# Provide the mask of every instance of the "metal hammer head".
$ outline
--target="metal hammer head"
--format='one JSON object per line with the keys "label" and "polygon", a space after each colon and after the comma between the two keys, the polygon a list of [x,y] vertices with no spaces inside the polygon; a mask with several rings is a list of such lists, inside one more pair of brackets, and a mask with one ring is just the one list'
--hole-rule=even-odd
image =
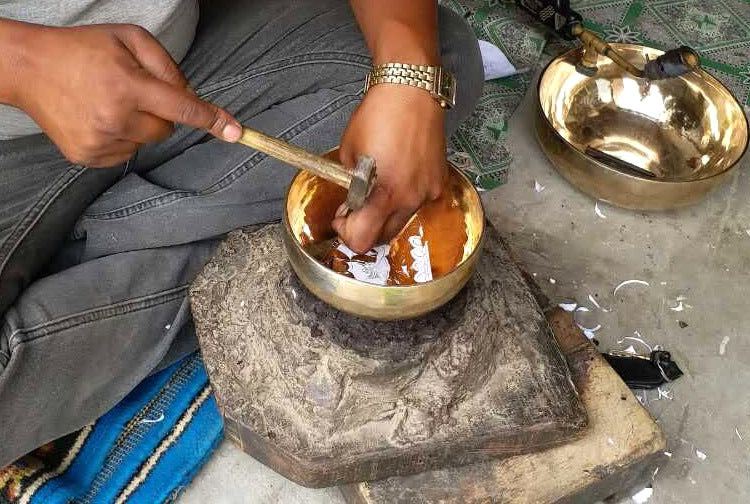
{"label": "metal hammer head", "polygon": [[371,156],[358,155],[356,166],[351,176],[351,181],[349,186],[346,204],[351,210],[357,210],[361,208],[375,185],[377,180],[376,167],[375,161]]}

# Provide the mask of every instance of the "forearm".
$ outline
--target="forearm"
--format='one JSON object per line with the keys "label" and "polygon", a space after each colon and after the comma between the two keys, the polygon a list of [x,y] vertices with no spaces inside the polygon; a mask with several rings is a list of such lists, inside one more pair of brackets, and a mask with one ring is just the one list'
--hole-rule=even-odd
{"label": "forearm", "polygon": [[0,18],[0,103],[19,106],[20,94],[25,84],[24,77],[30,56],[28,47],[30,42],[34,37],[32,32],[40,26]]}
{"label": "forearm", "polygon": [[438,6],[436,0],[350,0],[351,5],[376,65],[388,62],[439,65],[440,55],[438,33]]}

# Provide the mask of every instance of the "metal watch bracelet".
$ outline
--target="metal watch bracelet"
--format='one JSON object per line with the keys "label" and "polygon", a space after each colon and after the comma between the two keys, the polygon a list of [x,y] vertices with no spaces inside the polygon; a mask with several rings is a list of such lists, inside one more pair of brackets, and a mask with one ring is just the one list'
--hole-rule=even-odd
{"label": "metal watch bracelet", "polygon": [[372,71],[367,75],[364,89],[365,93],[373,86],[384,83],[405,85],[425,90],[429,92],[442,108],[449,109],[455,105],[456,87],[456,82],[453,74],[438,66],[419,65],[400,63],[385,63],[374,67]]}

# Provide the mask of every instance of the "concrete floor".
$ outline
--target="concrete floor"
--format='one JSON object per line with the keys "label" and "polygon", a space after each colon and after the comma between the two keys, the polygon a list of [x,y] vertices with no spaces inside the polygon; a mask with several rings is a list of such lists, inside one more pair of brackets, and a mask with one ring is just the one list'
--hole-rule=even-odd
{"label": "concrete floor", "polygon": [[[532,133],[533,105],[530,94],[510,122],[509,143],[515,158],[509,184],[484,196],[488,217],[501,231],[549,296],[560,301],[572,299],[593,309],[584,325],[603,325],[597,336],[603,350],[628,347],[645,350],[639,342],[617,342],[638,332],[649,345],[659,344],[670,351],[686,375],[663,389],[668,397],[653,391],[648,394],[647,407],[666,433],[669,453],[655,478],[651,504],[701,503],[748,503],[750,496],[750,334],[750,193],[750,155],[731,180],[702,203],[686,210],[648,215],[599,205],[606,220],[594,214],[595,200],[581,194],[559,177],[538,149]],[[293,485],[225,442],[180,500],[182,504],[216,503],[291,504],[344,503],[336,490],[309,490]],[[615,300],[612,288],[628,278],[649,281],[650,287],[631,285],[622,288]],[[596,309],[587,297],[592,294],[603,308],[613,308],[608,314]],[[540,193],[534,192],[535,179],[546,188]],[[673,311],[681,298],[684,311]],[[677,321],[688,323],[683,329]]]}

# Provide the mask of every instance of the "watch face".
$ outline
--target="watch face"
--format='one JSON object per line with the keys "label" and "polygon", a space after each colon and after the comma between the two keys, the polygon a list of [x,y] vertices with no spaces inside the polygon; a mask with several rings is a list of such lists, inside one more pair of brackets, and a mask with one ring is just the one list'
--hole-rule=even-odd
{"label": "watch face", "polygon": [[440,83],[439,96],[449,102],[451,106],[455,105],[456,82],[452,73],[446,71],[442,71],[440,77]]}

